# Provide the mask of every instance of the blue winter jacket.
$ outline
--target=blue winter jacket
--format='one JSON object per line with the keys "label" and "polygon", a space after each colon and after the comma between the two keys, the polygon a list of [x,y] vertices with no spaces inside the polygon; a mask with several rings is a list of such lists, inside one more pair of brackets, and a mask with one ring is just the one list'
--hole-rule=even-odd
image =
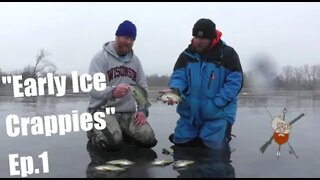
{"label": "blue winter jacket", "polygon": [[[238,55],[234,49],[220,40],[208,53],[200,55],[201,54],[196,53],[191,43],[180,55],[175,65],[169,84],[169,88],[178,90],[184,100],[177,105],[177,112],[180,116],[180,120],[184,118],[184,123],[186,122],[195,127],[202,127],[204,122],[213,121],[216,119],[223,119],[233,124],[235,120],[237,108],[237,97],[242,88],[243,80],[243,76],[242,69]],[[182,132],[183,136],[191,135],[186,132]]]}

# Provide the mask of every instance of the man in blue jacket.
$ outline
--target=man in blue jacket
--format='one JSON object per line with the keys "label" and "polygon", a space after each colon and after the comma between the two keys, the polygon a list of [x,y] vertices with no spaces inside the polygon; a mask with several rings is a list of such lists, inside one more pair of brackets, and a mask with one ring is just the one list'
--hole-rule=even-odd
{"label": "man in blue jacket", "polygon": [[[177,105],[177,113],[181,116],[178,120],[173,134],[169,135],[169,140],[175,144],[188,146],[201,145],[214,149],[223,147],[231,138],[231,127],[235,121],[237,108],[237,97],[242,88],[243,80],[243,76],[241,64],[238,55],[234,49],[221,40],[222,33],[216,29],[216,24],[209,19],[202,18],[195,23],[192,32],[193,38],[190,45],[181,53],[175,64],[169,84],[170,89],[159,91],[162,93],[174,90],[184,99]],[[175,102],[172,99],[168,99],[167,103],[172,106]]]}

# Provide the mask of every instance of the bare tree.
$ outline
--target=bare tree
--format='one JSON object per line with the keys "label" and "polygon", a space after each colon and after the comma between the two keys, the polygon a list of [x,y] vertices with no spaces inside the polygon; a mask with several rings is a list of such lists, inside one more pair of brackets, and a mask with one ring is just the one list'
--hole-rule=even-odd
{"label": "bare tree", "polygon": [[166,75],[159,76],[158,74],[153,74],[151,75],[147,75],[147,78],[148,86],[153,87],[167,87],[168,85],[169,79],[170,81],[170,76]]}
{"label": "bare tree", "polygon": [[[24,80],[28,78],[35,78],[37,77],[36,74],[32,73],[34,72],[34,67],[30,65],[29,65],[25,67],[24,67],[22,71],[22,75],[21,73],[23,80]],[[20,74],[19,72],[18,74]]]}
{"label": "bare tree", "polygon": [[292,83],[290,83],[293,78],[293,67],[289,65],[287,66],[286,66],[282,68],[283,74],[283,78],[285,83],[286,83],[285,87],[287,88],[291,86],[289,85]]}
{"label": "bare tree", "polygon": [[320,64],[316,65],[315,64],[312,68],[312,75],[313,83],[317,89],[318,86],[319,87],[320,87],[318,82],[320,81]]}
{"label": "bare tree", "polygon": [[301,82],[303,79],[303,69],[301,66],[299,67],[294,68],[294,79],[296,83],[296,87],[300,87],[301,83]]}
{"label": "bare tree", "polygon": [[317,79],[316,73],[317,71],[317,65],[312,65],[314,66],[311,66],[310,70],[311,69],[310,75],[311,75],[312,84],[313,83],[315,83]]}
{"label": "bare tree", "polygon": [[315,74],[316,80],[320,80],[320,64],[316,65],[315,66]]}
{"label": "bare tree", "polygon": [[310,83],[311,81],[311,75],[312,77],[311,72],[312,71],[310,66],[308,65],[304,65],[303,68],[303,74],[305,77],[307,83]]}
{"label": "bare tree", "polygon": [[36,63],[33,69],[32,74],[34,77],[38,77],[44,75],[45,75],[50,72],[53,73],[55,73],[57,68],[56,67],[54,63],[50,62],[47,58],[48,54],[49,55],[45,50],[41,49],[39,55],[37,55],[36,59]]}

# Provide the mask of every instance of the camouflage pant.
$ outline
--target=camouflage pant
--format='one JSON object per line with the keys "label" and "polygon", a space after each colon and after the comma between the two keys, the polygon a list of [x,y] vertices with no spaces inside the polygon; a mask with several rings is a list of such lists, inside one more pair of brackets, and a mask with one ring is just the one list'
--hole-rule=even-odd
{"label": "camouflage pant", "polygon": [[117,150],[123,147],[123,141],[132,142],[139,147],[148,148],[154,147],[157,143],[154,132],[148,122],[142,126],[139,127],[134,125],[134,113],[117,113],[112,115],[106,113],[106,117],[104,119],[106,123],[106,128],[102,130],[98,130],[93,127],[90,131],[87,132],[87,136],[93,145],[95,145],[106,150]]}

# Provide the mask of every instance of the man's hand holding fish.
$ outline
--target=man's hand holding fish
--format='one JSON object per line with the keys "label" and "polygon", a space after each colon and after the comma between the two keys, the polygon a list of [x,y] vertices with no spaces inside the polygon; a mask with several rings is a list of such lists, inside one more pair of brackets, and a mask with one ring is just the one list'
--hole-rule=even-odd
{"label": "man's hand holding fish", "polygon": [[177,91],[172,89],[164,89],[159,91],[160,95],[158,98],[158,100],[162,100],[163,102],[169,104],[167,105],[172,105],[177,104],[182,100]]}

